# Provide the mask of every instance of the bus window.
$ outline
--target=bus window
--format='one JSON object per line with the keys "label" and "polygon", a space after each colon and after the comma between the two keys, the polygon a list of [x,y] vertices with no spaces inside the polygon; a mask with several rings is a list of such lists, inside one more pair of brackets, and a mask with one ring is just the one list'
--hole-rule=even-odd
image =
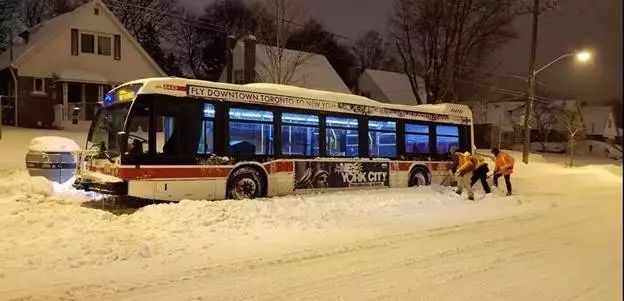
{"label": "bus window", "polygon": [[270,155],[274,153],[273,148],[274,141],[273,136],[273,113],[270,111],[265,111],[234,108],[229,109],[229,142],[230,154],[236,154],[247,155],[251,154],[264,155]]}
{"label": "bus window", "polygon": [[149,128],[150,110],[148,104],[140,103],[137,102],[132,109],[131,118],[129,123],[128,132],[129,141],[128,146],[128,151],[130,155],[139,155],[148,153],[148,143],[150,126]]}
{"label": "bus window", "polygon": [[281,131],[282,139],[282,154],[286,155],[319,156],[319,117],[316,115],[309,115],[289,113],[282,113],[282,127]]}
{"label": "bus window", "polygon": [[210,154],[214,152],[214,135],[213,137],[214,129],[214,124],[215,110],[214,105],[209,103],[204,104],[202,119],[201,132],[197,153],[200,154]]}
{"label": "bus window", "polygon": [[405,149],[406,153],[411,154],[430,154],[429,129],[429,125],[425,124],[405,123]]}
{"label": "bus window", "polygon": [[358,121],[356,118],[335,117],[326,117],[326,135],[327,155],[330,156],[355,157],[359,156]]}
{"label": "bus window", "polygon": [[459,130],[458,126],[438,125],[436,127],[436,150],[437,154],[443,155],[448,154],[449,150],[451,146],[458,147],[459,145]]}
{"label": "bus window", "polygon": [[396,157],[396,122],[392,121],[383,121],[369,120],[368,124],[369,130],[368,137],[369,135],[369,155],[372,157],[377,157],[392,158]]}
{"label": "bus window", "polygon": [[156,117],[156,121],[160,127],[156,129],[156,139],[157,153],[168,157],[187,158],[195,158],[196,156],[201,135],[202,113],[203,104],[198,102],[180,102],[161,99],[155,99],[154,103],[154,107],[157,113]]}

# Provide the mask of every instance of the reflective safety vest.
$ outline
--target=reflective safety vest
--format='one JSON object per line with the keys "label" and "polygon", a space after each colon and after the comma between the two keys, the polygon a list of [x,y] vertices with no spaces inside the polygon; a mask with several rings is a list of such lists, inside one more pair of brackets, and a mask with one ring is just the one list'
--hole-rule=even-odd
{"label": "reflective safety vest", "polygon": [[457,156],[458,162],[458,171],[460,174],[462,176],[469,172],[471,172],[474,168],[474,166],[470,159],[470,155],[468,152],[464,153],[456,152],[455,155]]}

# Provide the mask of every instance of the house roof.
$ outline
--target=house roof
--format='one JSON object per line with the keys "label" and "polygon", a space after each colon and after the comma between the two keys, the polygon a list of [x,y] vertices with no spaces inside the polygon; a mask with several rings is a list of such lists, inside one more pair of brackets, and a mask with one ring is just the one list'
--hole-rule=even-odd
{"label": "house roof", "polygon": [[[312,89],[316,89],[344,93],[350,93],[349,89],[331,65],[325,56],[313,53],[288,49],[284,49],[282,53],[282,61],[284,65],[292,64],[298,60],[303,61],[295,70],[288,84],[295,86]],[[258,81],[272,82],[269,70],[271,70],[269,57],[271,53],[274,53],[275,47],[258,44],[256,46],[256,72],[258,76]],[[244,42],[238,42],[237,46],[244,50]]]}
{"label": "house roof", "polygon": [[[166,75],[162,69],[151,57],[121,23],[114,14],[101,0],[93,0],[84,4],[69,12],[62,14],[38,24],[25,31],[28,32],[28,43],[20,43],[13,46],[13,60],[12,65],[17,68],[32,55],[38,52],[38,50],[48,42],[58,36],[60,31],[71,26],[72,19],[84,10],[96,5],[120,28],[121,34],[125,36],[132,44],[161,75]],[[8,50],[0,54],[0,70],[7,68],[11,66],[10,51]]]}
{"label": "house roof", "polygon": [[[418,103],[412,89],[409,79],[406,74],[402,73],[393,72],[370,69],[365,69],[364,73],[369,76],[386,97],[386,101],[395,104],[401,104],[414,105]],[[422,83],[418,83],[422,86]],[[422,98],[425,95],[421,95]]]}
{"label": "house roof", "polygon": [[606,124],[610,114],[613,114],[613,107],[609,106],[584,106],[581,108],[581,112],[583,119],[585,125],[586,133],[590,135],[602,135],[604,132]]}

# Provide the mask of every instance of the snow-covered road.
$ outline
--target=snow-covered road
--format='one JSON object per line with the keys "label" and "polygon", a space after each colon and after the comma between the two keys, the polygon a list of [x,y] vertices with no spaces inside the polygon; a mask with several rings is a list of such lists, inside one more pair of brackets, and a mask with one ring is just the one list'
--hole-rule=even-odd
{"label": "snow-covered road", "polygon": [[73,191],[56,192],[48,182],[29,176],[15,164],[0,166],[0,300],[365,300],[619,300],[622,296],[622,162],[586,160],[584,166],[571,169],[563,166],[564,157],[533,155],[530,166],[519,164],[513,178],[516,195],[508,199],[499,192],[485,198],[480,192],[476,203],[466,202],[448,188],[436,186],[413,189],[384,189],[284,197],[252,201],[184,201],[179,203],[152,205],[125,214],[92,208],[98,202],[87,202],[91,196]]}

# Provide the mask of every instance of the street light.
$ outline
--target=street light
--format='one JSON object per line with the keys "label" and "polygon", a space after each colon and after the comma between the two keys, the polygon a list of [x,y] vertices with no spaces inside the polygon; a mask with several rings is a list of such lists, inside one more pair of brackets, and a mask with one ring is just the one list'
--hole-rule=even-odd
{"label": "street light", "polygon": [[532,107],[535,95],[535,79],[537,74],[550,66],[564,58],[568,57],[575,56],[578,61],[583,63],[589,61],[591,58],[591,53],[588,51],[580,51],[576,52],[568,53],[560,56],[537,70],[533,69],[534,71],[530,72],[529,83],[529,92],[527,104],[525,107],[524,125],[525,135],[524,133],[523,154],[523,162],[528,165],[528,160],[530,149],[530,132],[529,123],[532,110]]}

